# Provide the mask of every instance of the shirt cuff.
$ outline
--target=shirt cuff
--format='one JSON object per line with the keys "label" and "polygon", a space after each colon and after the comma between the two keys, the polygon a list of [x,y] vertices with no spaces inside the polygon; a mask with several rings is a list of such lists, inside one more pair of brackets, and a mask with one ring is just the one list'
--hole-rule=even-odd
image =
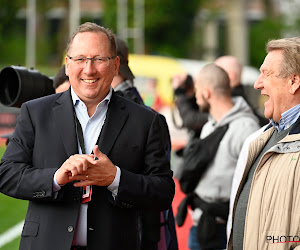
{"label": "shirt cuff", "polygon": [[57,170],[54,175],[53,181],[53,185],[52,188],[53,192],[56,192],[60,190],[61,188],[61,186],[57,183],[56,179],[57,171],[59,170]]}
{"label": "shirt cuff", "polygon": [[120,178],[121,172],[119,167],[117,166],[116,165],[117,171],[116,175],[113,181],[107,188],[108,190],[112,192],[114,199],[117,196],[119,184],[120,182]]}

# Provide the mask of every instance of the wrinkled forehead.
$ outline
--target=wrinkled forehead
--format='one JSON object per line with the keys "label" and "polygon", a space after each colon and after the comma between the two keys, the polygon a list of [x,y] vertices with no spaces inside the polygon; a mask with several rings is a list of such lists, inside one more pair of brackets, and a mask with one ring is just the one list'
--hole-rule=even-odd
{"label": "wrinkled forehead", "polygon": [[272,71],[279,72],[281,68],[282,63],[284,58],[283,53],[281,50],[273,50],[268,53],[265,58],[262,65],[261,64],[260,70],[261,72],[266,71]]}

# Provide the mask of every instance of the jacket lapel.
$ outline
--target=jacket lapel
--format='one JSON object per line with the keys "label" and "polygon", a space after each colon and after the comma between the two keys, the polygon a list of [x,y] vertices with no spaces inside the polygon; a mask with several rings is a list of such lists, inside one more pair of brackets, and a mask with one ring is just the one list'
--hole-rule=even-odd
{"label": "jacket lapel", "polygon": [[108,109],[105,122],[101,131],[101,132],[98,144],[100,151],[105,154],[108,155],[114,143],[122,129],[123,126],[128,117],[128,112],[126,111],[126,107],[124,103],[120,97],[117,94],[113,93]]}
{"label": "jacket lapel", "polygon": [[74,111],[72,101],[70,90],[70,89],[69,90],[61,94],[58,98],[56,102],[56,106],[53,107],[54,116],[55,118],[55,122],[57,123],[58,131],[57,131],[60,135],[61,139],[63,143],[68,156],[78,153],[77,139],[75,125],[74,115]]}

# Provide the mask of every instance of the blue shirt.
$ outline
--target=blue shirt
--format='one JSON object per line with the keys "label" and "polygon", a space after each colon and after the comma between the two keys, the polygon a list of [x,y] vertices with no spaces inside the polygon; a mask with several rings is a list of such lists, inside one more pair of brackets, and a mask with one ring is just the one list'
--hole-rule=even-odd
{"label": "blue shirt", "polygon": [[279,123],[275,122],[274,120],[270,119],[271,124],[276,128],[278,132],[280,132],[288,128],[294,124],[296,122],[300,115],[300,104],[297,105],[288,110],[283,113],[282,114]]}
{"label": "blue shirt", "polygon": [[[93,148],[96,144],[104,123],[105,121],[109,103],[112,95],[112,87],[107,95],[97,106],[95,113],[90,117],[89,117],[86,105],[79,98],[71,86],[71,94],[74,107],[77,118],[81,125],[83,134],[85,149],[85,154],[91,154]],[[88,203],[83,203],[85,204],[81,204],[76,226],[72,245],[87,246],[87,213]],[[120,180],[121,171],[116,165],[117,171],[116,176],[113,182],[107,187],[109,191],[111,191],[114,198],[116,197]],[[61,188],[56,181],[55,174],[54,179],[53,190],[56,191],[60,190]],[[82,152],[77,135],[78,147],[78,151],[81,155]]]}

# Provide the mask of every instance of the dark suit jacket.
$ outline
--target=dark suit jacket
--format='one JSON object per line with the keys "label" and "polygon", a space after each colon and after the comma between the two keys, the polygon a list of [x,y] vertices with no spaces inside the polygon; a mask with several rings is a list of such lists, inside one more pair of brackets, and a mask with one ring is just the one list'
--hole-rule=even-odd
{"label": "dark suit jacket", "polygon": [[[67,184],[57,193],[53,193],[52,189],[53,177],[55,172],[69,156],[78,153],[75,124],[70,90],[64,93],[48,96],[30,101],[22,105],[16,128],[12,139],[8,145],[0,166],[0,191],[12,197],[29,200],[29,205],[21,238],[20,249],[33,250],[69,250],[71,246],[80,204],[81,189],[73,187],[72,183]],[[121,169],[120,183],[116,200],[114,200],[110,191],[105,187],[94,186],[92,200],[89,204],[88,208],[87,229],[88,250],[99,249],[139,249],[139,245],[137,215],[139,210],[165,210],[170,207],[174,194],[174,184],[167,154],[163,144],[158,115],[142,106],[113,94],[99,140],[99,149],[109,157],[111,161]]]}

